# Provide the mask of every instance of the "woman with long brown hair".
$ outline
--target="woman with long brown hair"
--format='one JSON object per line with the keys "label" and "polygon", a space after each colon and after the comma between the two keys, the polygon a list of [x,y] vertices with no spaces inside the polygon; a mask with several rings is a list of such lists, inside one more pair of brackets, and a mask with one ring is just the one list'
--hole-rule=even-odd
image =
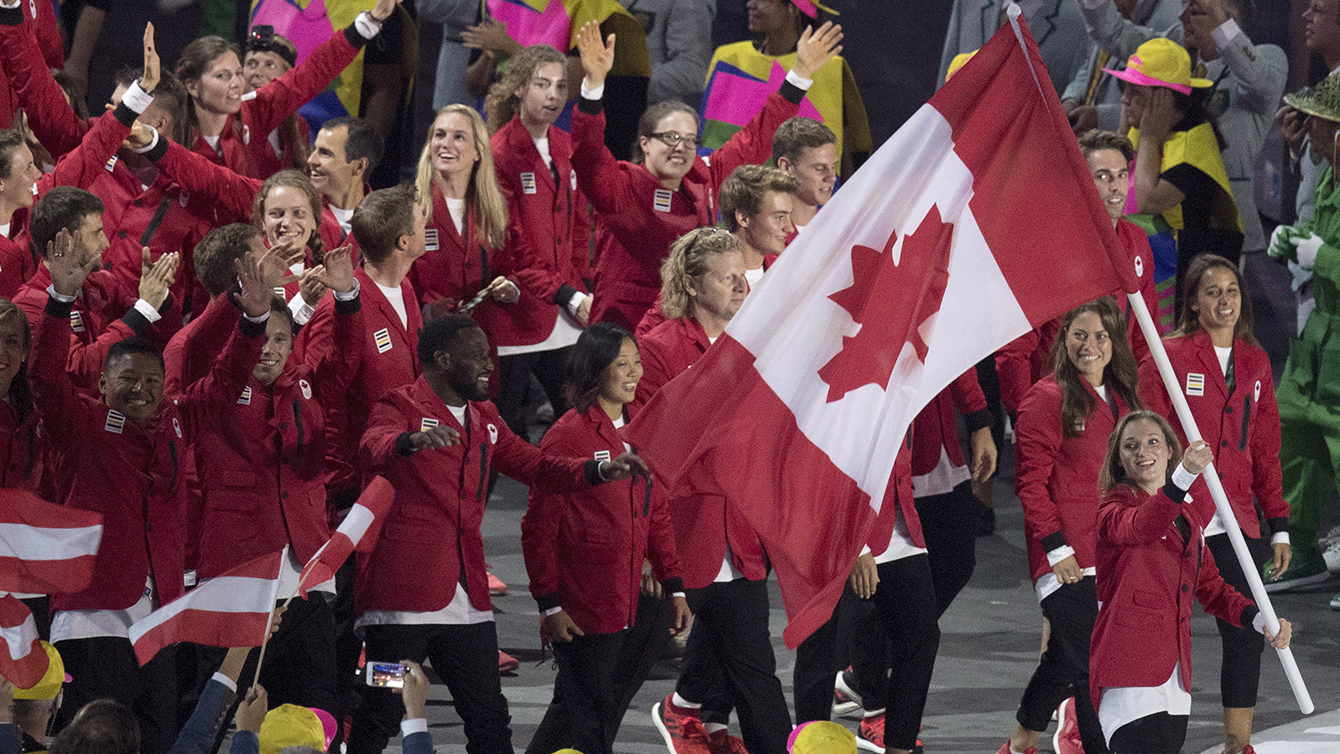
{"label": "woman with long brown hair", "polygon": [[[1282,492],[1280,419],[1269,357],[1253,337],[1251,304],[1245,282],[1235,263],[1217,255],[1203,254],[1192,259],[1185,271],[1177,329],[1163,342],[1171,365],[1202,435],[1214,450],[1215,466],[1244,537],[1257,562],[1269,560],[1267,578],[1280,576],[1288,567],[1291,555],[1288,528],[1290,508]],[[1217,623],[1222,642],[1221,692],[1227,752],[1240,751],[1250,740],[1264,642],[1258,632],[1219,619]],[[1205,523],[1205,544],[1218,560],[1221,576],[1238,591],[1249,594],[1248,583],[1205,483],[1198,480],[1191,489],[1191,501]],[[1141,364],[1141,396],[1151,409],[1172,419],[1172,403],[1152,361]],[[1271,532],[1269,548],[1263,540],[1258,507],[1265,517]],[[1187,436],[1180,422],[1173,422],[1183,443]]]}
{"label": "woman with long brown hair", "polygon": [[372,9],[359,14],[352,25],[334,34],[300,64],[254,92],[245,93],[246,85],[240,52],[234,44],[218,36],[197,37],[180,53],[175,72],[191,96],[188,110],[189,148],[243,175],[263,179],[283,166],[268,138],[270,133],[330,84],[379,30],[401,0],[378,0]]}
{"label": "woman with long brown hair", "polygon": [[1100,727],[1088,694],[1089,637],[1097,612],[1094,578],[1094,530],[1100,498],[1096,486],[1109,435],[1123,414],[1142,407],[1137,392],[1137,365],[1126,336],[1125,321],[1115,303],[1104,297],[1068,312],[1052,350],[1052,374],[1035,383],[1021,403],[1016,428],[1016,490],[1024,509],[1030,571],[1042,610],[1051,625],[1050,642],[1021,699],[1015,731],[1001,749],[1004,754],[1029,750],[1048,726],[1053,711],[1073,695],[1075,703],[1063,705],[1057,733],[1073,736],[1076,723],[1085,751],[1096,754],[1104,751]]}

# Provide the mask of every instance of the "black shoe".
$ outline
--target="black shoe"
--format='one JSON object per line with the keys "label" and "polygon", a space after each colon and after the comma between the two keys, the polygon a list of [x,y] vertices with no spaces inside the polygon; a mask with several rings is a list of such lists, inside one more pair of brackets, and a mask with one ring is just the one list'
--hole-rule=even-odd
{"label": "black shoe", "polygon": [[979,522],[976,534],[977,537],[985,537],[993,534],[996,527],[996,516],[994,508],[979,504],[981,508]]}

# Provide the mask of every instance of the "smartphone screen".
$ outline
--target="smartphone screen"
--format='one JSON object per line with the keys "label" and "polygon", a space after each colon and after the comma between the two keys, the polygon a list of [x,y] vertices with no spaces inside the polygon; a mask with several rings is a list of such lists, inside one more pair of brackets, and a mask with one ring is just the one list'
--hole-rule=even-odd
{"label": "smartphone screen", "polygon": [[366,684],[370,686],[389,688],[404,688],[405,665],[393,663],[369,662],[366,666]]}

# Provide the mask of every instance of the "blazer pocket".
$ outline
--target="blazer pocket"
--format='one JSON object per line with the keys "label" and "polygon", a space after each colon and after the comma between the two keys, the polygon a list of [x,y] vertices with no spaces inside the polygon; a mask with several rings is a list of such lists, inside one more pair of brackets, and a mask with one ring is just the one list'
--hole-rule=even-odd
{"label": "blazer pocket", "polygon": [[[258,499],[252,495],[233,493],[231,494],[225,491],[217,491],[207,495],[206,500],[206,510],[218,511],[251,512],[259,509]],[[254,528],[254,524],[245,528]]]}
{"label": "blazer pocket", "polygon": [[443,538],[434,534],[431,528],[422,525],[404,522],[388,522],[383,529],[383,537],[387,540],[393,541],[426,544],[443,544]]}
{"label": "blazer pocket", "polygon": [[217,474],[216,478],[219,486],[223,487],[244,488],[250,489],[256,485],[256,474],[252,472],[222,471]]}
{"label": "blazer pocket", "polygon": [[1118,609],[1114,616],[1115,622],[1119,625],[1129,628],[1146,631],[1157,632],[1159,623],[1163,620],[1161,615],[1157,612],[1126,606]]}
{"label": "blazer pocket", "polygon": [[1133,594],[1133,603],[1138,607],[1158,610],[1166,606],[1166,600],[1157,592],[1146,590],[1136,590]]}

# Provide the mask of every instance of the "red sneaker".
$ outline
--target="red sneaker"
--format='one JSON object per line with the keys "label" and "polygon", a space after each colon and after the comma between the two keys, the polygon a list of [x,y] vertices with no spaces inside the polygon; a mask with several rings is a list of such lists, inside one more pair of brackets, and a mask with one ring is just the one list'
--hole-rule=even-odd
{"label": "red sneaker", "polygon": [[730,735],[727,729],[721,729],[708,734],[708,747],[711,754],[748,754],[741,738]]}
{"label": "red sneaker", "polygon": [[500,674],[511,673],[519,670],[519,660],[500,650],[498,651],[499,669]]}
{"label": "red sneaker", "polygon": [[487,570],[487,583],[490,596],[506,596],[508,592],[508,588],[506,584],[499,579],[491,570]]}
{"label": "red sneaker", "polygon": [[1057,710],[1057,728],[1053,738],[1053,751],[1057,754],[1085,754],[1077,723],[1075,700],[1073,696],[1064,700]]}
{"label": "red sneaker", "polygon": [[[1007,740],[998,751],[997,754],[1015,754],[1010,747],[1010,741],[1008,738]],[[1021,754],[1038,754],[1036,747],[1029,747]]]}
{"label": "red sneaker", "polygon": [[884,740],[885,720],[884,712],[879,714],[863,717],[860,723],[856,742],[859,749],[882,754],[885,750]]}
{"label": "red sneaker", "polygon": [[652,710],[653,723],[662,736],[670,754],[713,754],[710,740],[701,720],[698,710],[676,706],[673,702],[673,692],[661,702],[656,703]]}
{"label": "red sneaker", "polygon": [[1249,744],[1242,749],[1241,754],[1256,754],[1254,748]]}

